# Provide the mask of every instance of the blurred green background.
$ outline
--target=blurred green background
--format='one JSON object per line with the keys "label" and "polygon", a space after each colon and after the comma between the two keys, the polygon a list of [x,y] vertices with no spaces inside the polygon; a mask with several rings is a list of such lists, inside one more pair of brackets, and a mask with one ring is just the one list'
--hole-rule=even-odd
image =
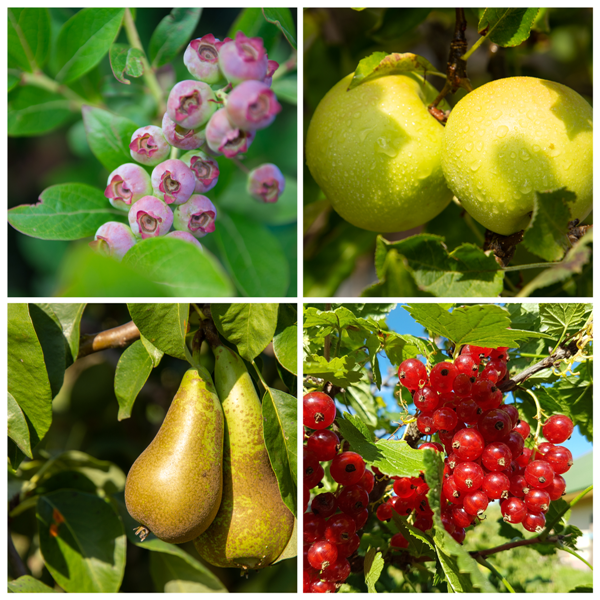
{"label": "blurred green background", "polygon": [[[282,108],[273,126],[258,132],[244,162],[249,170],[267,162],[276,163],[286,178],[286,191],[276,204],[262,205],[248,196],[245,190],[246,176],[229,159],[218,158],[220,173],[219,183],[208,195],[221,210],[231,209],[258,218],[277,239],[289,268],[288,296],[297,296],[297,197],[296,188],[297,166],[297,110],[294,90],[287,89],[289,76],[273,83]],[[8,208],[23,204],[35,204],[43,190],[52,185],[71,182],[86,183],[104,191],[109,174],[89,150],[80,113],[74,113],[68,123],[46,135],[35,137],[8,138]],[[52,296],[60,293],[57,280],[70,281],[78,275],[65,272],[64,257],[75,247],[87,245],[88,239],[75,242],[47,241],[29,237],[8,226],[8,296],[15,297]],[[156,118],[156,109],[153,97],[145,92],[143,78],[131,80],[131,85],[122,85],[114,78],[107,55],[98,66],[70,86],[81,96],[92,103],[104,102],[110,110],[143,126],[150,124],[160,125],[163,117]],[[211,32],[220,39],[225,38],[244,13],[244,9],[228,8],[205,8],[191,40]],[[281,64],[290,58],[292,48],[275,26],[265,21],[259,9],[245,9],[256,12],[251,18],[264,21],[260,31],[271,58]],[[133,14],[143,47],[147,50],[152,33],[163,18],[170,14],[170,8],[137,8]],[[168,89],[177,81],[191,78],[183,62],[184,46],[180,54],[168,65],[161,68],[156,75],[164,88]],[[63,8],[50,8],[53,40],[62,26],[79,9]],[[202,239],[202,244],[215,255],[220,255],[210,235]],[[45,70],[52,77],[55,59],[51,56]],[[116,42],[128,43],[122,28]],[[291,10],[295,20],[297,16],[296,9]]]}
{"label": "blurred green background", "polygon": [[[114,462],[126,475],[135,460],[150,443],[159,429],[184,374],[189,366],[186,362],[164,355],[158,367],[153,370],[135,402],[130,418],[118,422],[118,404],[114,392],[115,370],[123,349],[110,349],[95,353],[78,360],[66,370],[63,387],[53,402],[53,421],[50,429],[33,454],[36,459],[42,452],[55,455],[68,450],[82,451],[98,459]],[[288,559],[264,570],[250,573],[246,579],[239,570],[213,567],[201,560],[192,542],[180,546],[215,573],[230,592],[296,592],[296,559]],[[11,521],[11,531],[16,547],[33,576],[52,586],[53,581],[40,556],[35,509],[29,509]],[[150,571],[150,552],[128,542],[125,573],[120,592],[156,592]],[[81,323],[81,335],[97,333],[131,321],[126,304],[88,304],[84,312]],[[285,389],[277,373],[276,362],[269,348],[261,355],[265,380],[273,387]],[[203,364],[212,371],[214,359],[208,346],[203,344]]]}
{"label": "blurred green background", "polygon": [[[304,140],[313,113],[322,97],[340,80],[354,70],[361,59],[377,51],[419,54],[425,58],[444,74],[455,24],[455,9],[399,8],[353,10],[349,8],[340,9],[312,8],[304,11]],[[515,48],[501,48],[486,42],[469,58],[467,72],[474,88],[491,80],[511,76],[533,76],[558,82],[571,87],[591,103],[593,93],[592,8],[552,8],[541,10],[536,27],[527,41]],[[304,159],[304,296],[357,296],[377,279],[373,263],[376,234],[350,225],[334,212],[310,174]],[[480,245],[473,232],[460,217],[461,209],[452,202],[442,213],[425,226],[400,233],[383,235],[387,240],[394,241],[425,231],[444,236],[449,252],[466,241]],[[587,265],[587,278],[581,276],[577,285],[548,287],[538,291],[536,295],[592,295],[591,265]],[[465,9],[468,27],[466,34],[469,49],[480,36],[477,32],[478,8]],[[511,264],[539,263],[539,258],[528,253],[521,243]],[[446,99],[453,107],[467,92],[460,90]],[[539,270],[521,271],[524,283],[537,275]],[[443,78],[429,76],[428,80],[438,89],[443,88]],[[585,222],[592,222],[591,214]]]}

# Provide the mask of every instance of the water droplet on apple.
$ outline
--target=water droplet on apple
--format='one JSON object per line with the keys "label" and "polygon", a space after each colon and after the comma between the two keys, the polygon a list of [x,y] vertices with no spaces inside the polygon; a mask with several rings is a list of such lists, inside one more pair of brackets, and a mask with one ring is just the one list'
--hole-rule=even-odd
{"label": "water droplet on apple", "polygon": [[497,120],[503,114],[501,110],[499,108],[492,113],[492,118],[493,120]]}
{"label": "water droplet on apple", "polygon": [[470,165],[470,169],[474,172],[478,170],[479,169],[481,165],[481,161],[476,161]]}
{"label": "water droplet on apple", "polygon": [[526,161],[530,160],[530,155],[525,149],[521,149],[519,156],[520,156],[521,160]]}
{"label": "water droplet on apple", "polygon": [[527,180],[524,180],[521,184],[519,189],[522,194],[527,194],[531,192],[533,188],[531,183]]}
{"label": "water droplet on apple", "polygon": [[540,146],[538,145],[533,145],[533,147],[532,148],[534,152],[539,152],[540,148]]}
{"label": "water droplet on apple", "polygon": [[469,152],[472,150],[473,146],[474,145],[470,142],[465,145],[465,149]]}
{"label": "water droplet on apple", "polygon": [[516,154],[513,150],[510,154],[510,156],[513,160],[514,159],[516,158]]}
{"label": "water droplet on apple", "polygon": [[496,136],[500,138],[502,138],[506,136],[508,132],[509,131],[507,126],[503,125],[502,125],[497,128],[496,132]]}
{"label": "water droplet on apple", "polygon": [[481,152],[483,148],[483,142],[479,141],[476,146],[477,151]]}

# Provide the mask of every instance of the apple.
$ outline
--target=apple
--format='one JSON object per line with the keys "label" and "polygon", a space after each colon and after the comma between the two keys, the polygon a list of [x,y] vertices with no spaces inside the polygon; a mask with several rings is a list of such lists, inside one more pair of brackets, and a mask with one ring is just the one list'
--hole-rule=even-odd
{"label": "apple", "polygon": [[[427,107],[437,96],[437,90],[416,73],[380,77],[348,90],[353,74],[349,75],[334,86],[319,103],[309,126],[306,144],[306,158],[310,172],[340,216],[357,227],[378,232],[404,231],[425,223],[440,213],[451,202],[452,195],[445,182],[441,166],[441,148],[444,127],[428,113]],[[448,109],[443,102],[439,108]]]}
{"label": "apple", "polygon": [[476,89],[461,99],[449,116],[444,133],[442,165],[448,185],[470,215],[489,230],[502,235],[509,235],[527,227],[534,205],[534,192],[565,187],[576,194],[577,200],[569,206],[573,217],[582,220],[591,212],[593,197],[593,142],[592,107],[575,91],[558,83],[530,77],[511,77],[490,82]]}

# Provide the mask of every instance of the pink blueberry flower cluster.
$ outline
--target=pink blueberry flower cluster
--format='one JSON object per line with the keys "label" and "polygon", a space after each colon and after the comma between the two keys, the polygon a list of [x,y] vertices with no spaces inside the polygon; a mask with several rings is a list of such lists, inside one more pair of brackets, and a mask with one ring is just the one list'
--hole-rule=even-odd
{"label": "pink blueberry flower cluster", "polygon": [[[139,241],[156,236],[177,237],[203,248],[197,240],[214,231],[217,210],[206,194],[218,184],[219,167],[215,157],[233,158],[246,152],[254,140],[257,131],[271,125],[281,108],[274,93],[270,88],[273,75],[279,66],[277,62],[269,60],[261,38],[249,38],[238,30],[234,40],[227,38],[221,41],[210,34],[191,41],[184,54],[184,62],[193,79],[178,82],[170,91],[161,127],[150,125],[138,129],[133,133],[129,147],[133,162],[121,165],[109,175],[105,194],[112,206],[128,212],[129,226],[118,222],[107,222],[99,228],[91,245],[95,250],[119,260]],[[274,164],[265,164],[249,172],[247,183],[248,194],[257,200],[267,203],[276,202],[285,189],[285,181],[280,170]],[[145,167],[153,167],[151,175]]]}

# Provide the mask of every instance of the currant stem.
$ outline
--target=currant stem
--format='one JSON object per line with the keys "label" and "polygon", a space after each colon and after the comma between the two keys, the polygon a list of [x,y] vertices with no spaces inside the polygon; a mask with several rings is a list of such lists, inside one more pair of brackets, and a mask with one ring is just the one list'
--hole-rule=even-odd
{"label": "currant stem", "polygon": [[507,590],[511,593],[516,593],[510,584],[506,579],[491,563],[481,556],[475,558],[480,564],[486,567],[503,583]]}
{"label": "currant stem", "polygon": [[[524,388],[525,391],[531,395],[535,403],[536,407],[536,414],[535,419],[536,417],[537,423],[536,432],[534,438],[534,444],[537,444],[541,427],[542,417],[542,411],[541,406],[537,397],[531,389]],[[536,451],[535,449],[531,460],[535,460]]]}

